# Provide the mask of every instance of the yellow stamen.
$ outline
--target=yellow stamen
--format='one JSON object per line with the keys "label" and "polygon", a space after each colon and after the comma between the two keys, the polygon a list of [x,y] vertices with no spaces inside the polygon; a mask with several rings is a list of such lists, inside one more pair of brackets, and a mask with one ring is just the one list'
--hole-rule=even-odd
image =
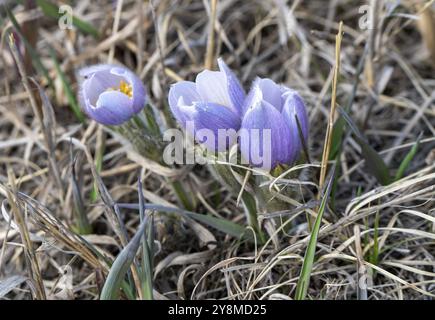
{"label": "yellow stamen", "polygon": [[132,96],[132,86],[125,82],[121,80],[120,87],[120,91],[125,94],[131,98]]}
{"label": "yellow stamen", "polygon": [[111,88],[108,90],[116,90],[121,92],[128,96],[130,98],[132,98],[133,90],[131,85],[126,82],[122,80],[120,82],[119,88]]}

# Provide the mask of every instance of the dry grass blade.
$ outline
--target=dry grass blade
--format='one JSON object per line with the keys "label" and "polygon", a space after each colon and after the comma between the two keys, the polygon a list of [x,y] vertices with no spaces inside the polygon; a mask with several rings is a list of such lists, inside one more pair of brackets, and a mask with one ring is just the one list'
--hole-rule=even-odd
{"label": "dry grass blade", "polygon": [[36,253],[33,248],[33,246],[28,229],[26,219],[21,207],[17,206],[17,202],[16,191],[15,178],[10,170],[8,170],[9,183],[12,187],[12,190],[7,189],[7,195],[9,204],[14,217],[15,222],[18,227],[22,243],[24,247],[25,256],[29,275],[29,279],[31,279],[32,283],[36,289],[34,298],[39,300],[46,299],[46,295],[40,268]]}
{"label": "dry grass blade", "polygon": [[433,1],[434,0],[430,1],[421,8],[423,10],[420,14],[419,24],[419,28],[425,45],[428,50],[432,63],[435,67],[435,8],[433,8]]}
{"label": "dry grass blade", "polygon": [[215,43],[215,26],[217,14],[217,0],[211,0],[210,11],[209,29],[206,53],[204,66],[206,70],[207,69],[212,70],[213,68],[214,61]]}
{"label": "dry grass blade", "polygon": [[[100,196],[105,204],[106,212],[109,219],[115,232],[119,238],[123,247],[127,247],[129,239],[128,238],[126,229],[121,217],[120,209],[118,205],[114,202],[109,192],[103,182],[100,176],[94,171],[94,179],[95,177]],[[132,264],[131,267],[133,279],[138,293],[142,299],[142,294],[140,278],[139,273],[135,264]]]}
{"label": "dry grass blade", "polygon": [[[120,16],[122,11],[123,4],[123,0],[120,0],[116,2],[116,8],[114,22],[113,21],[112,35],[116,34],[118,32]],[[112,46],[110,48],[108,56],[108,63],[112,63],[113,61],[115,49],[115,45],[113,43]]]}
{"label": "dry grass blade", "polygon": [[[33,92],[32,88],[29,82],[25,67],[17,48],[13,34],[11,32],[9,40],[9,44],[20,74],[23,85],[28,94],[29,98],[34,114],[38,120],[44,135],[47,151],[49,157],[50,167],[60,194],[61,203],[63,200],[63,186],[54,152],[55,150],[55,137],[53,128],[56,128],[54,114],[52,105],[51,104],[45,93],[36,81],[32,78],[29,78],[37,89],[40,95],[39,99],[37,99]],[[39,106],[38,101],[41,101],[41,106]]]}
{"label": "dry grass blade", "polygon": [[[19,192],[14,195],[12,203],[16,204],[16,208],[21,210],[26,208],[29,214],[29,218],[51,237],[55,239],[79,255],[91,266],[95,269],[106,271],[107,269],[106,259],[94,248],[80,236],[73,232],[63,223],[51,214],[49,210],[30,197]],[[10,188],[0,185],[4,189],[10,194],[12,194]],[[18,226],[18,222],[15,218],[15,221]]]}
{"label": "dry grass blade", "polygon": [[335,120],[337,92],[338,80],[340,68],[340,59],[341,47],[343,28],[343,22],[340,22],[338,32],[336,36],[335,58],[335,62],[333,76],[332,89],[331,108],[329,112],[329,116],[327,129],[322,156],[321,168],[319,182],[319,197],[325,181],[327,170],[329,156],[332,140],[333,127]]}
{"label": "dry grass blade", "polygon": [[0,299],[2,298],[12,290],[20,286],[20,285],[28,280],[28,278],[22,276],[14,275],[16,276],[12,276],[5,279],[0,280]]}
{"label": "dry grass blade", "polygon": [[363,257],[361,245],[360,230],[356,224],[354,227],[355,241],[355,247],[357,258],[357,279],[356,283],[357,287],[357,298],[360,300],[367,300],[367,270],[363,262]]}
{"label": "dry grass blade", "polygon": [[42,127],[47,147],[48,158],[50,164],[50,168],[55,180],[57,186],[60,193],[60,197],[61,203],[63,203],[64,193],[63,183],[57,161],[55,152],[56,146],[56,137],[55,133],[56,123],[53,107],[45,92],[34,78],[29,78],[33,84],[38,90],[42,108]]}

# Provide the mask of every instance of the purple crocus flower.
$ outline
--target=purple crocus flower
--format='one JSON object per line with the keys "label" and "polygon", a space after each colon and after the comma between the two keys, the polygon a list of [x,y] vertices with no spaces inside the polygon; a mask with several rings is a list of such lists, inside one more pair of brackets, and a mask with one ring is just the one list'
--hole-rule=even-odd
{"label": "purple crocus flower", "polygon": [[[245,97],[245,93],[237,78],[222,59],[218,59],[218,63],[220,71],[215,71],[205,70],[197,75],[195,82],[187,81],[181,81],[171,86],[168,99],[171,110],[174,116],[180,124],[185,129],[194,136],[197,142],[203,144],[211,150],[224,151],[232,144],[236,141],[236,133],[239,129],[241,123],[242,109]],[[233,132],[223,141],[219,141],[219,132],[224,132],[225,130]],[[215,139],[210,139],[201,133],[205,131],[209,132]]]}
{"label": "purple crocus flower", "polygon": [[147,100],[145,87],[139,78],[131,71],[124,67],[104,64],[84,68],[79,71],[79,75],[82,76],[79,97],[82,108],[89,117],[98,122],[105,125],[118,125],[128,120],[143,109]]}
{"label": "purple crocus flower", "polygon": [[254,82],[243,107],[244,113],[241,127],[240,140],[240,148],[243,156],[251,165],[264,168],[268,170],[274,168],[280,164],[292,164],[298,157],[302,148],[302,144],[297,124],[296,116],[300,122],[302,134],[305,141],[308,139],[308,119],[307,114],[303,100],[297,92],[284,86],[278,85],[270,79],[262,79],[258,78]]}

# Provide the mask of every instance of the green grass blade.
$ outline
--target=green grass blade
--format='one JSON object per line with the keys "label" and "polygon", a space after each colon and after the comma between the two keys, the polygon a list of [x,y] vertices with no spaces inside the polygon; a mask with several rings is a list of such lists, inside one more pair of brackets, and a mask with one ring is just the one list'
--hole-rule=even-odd
{"label": "green grass blade", "polygon": [[239,225],[227,220],[218,218],[211,216],[185,211],[184,215],[197,221],[214,228],[227,234],[235,237],[240,238],[245,232],[245,228]]}
{"label": "green grass blade", "polygon": [[49,48],[50,54],[51,57],[54,63],[56,71],[58,74],[61,81],[69,103],[69,106],[75,115],[78,120],[82,123],[84,122],[85,118],[77,102],[77,101],[70,84],[60,66],[57,60],[54,52],[52,48]]}
{"label": "green grass blade", "polygon": [[115,260],[110,270],[104,285],[100,296],[100,300],[116,300],[119,296],[119,290],[122,286],[123,282],[130,267],[134,259],[139,247],[141,243],[144,239],[144,233],[146,225],[146,221],[143,221],[139,227],[137,232],[128,244],[128,245],[124,247]]}
{"label": "green grass blade", "polygon": [[[102,169],[104,153],[105,152],[106,144],[105,136],[104,131],[103,133],[100,127],[97,131],[97,140],[95,154],[95,168],[97,173],[100,173]],[[95,182],[92,189],[91,188],[90,197],[90,201],[95,203],[97,199],[99,194],[99,189],[97,183]]]}
{"label": "green grass blade", "polygon": [[[44,14],[49,17],[53,18],[57,20],[63,16],[59,11],[59,7],[56,5],[46,0],[36,0],[37,5],[41,8]],[[73,25],[82,32],[86,34],[92,35],[94,38],[98,38],[99,34],[97,29],[90,24],[74,16],[73,15],[72,20]]]}
{"label": "green grass blade", "polygon": [[330,153],[329,160],[332,160],[339,154],[343,139],[343,137],[345,129],[345,125],[346,123],[342,116],[340,116],[335,123],[333,127],[332,136],[331,150]]}
{"label": "green grass blade", "polygon": [[52,79],[51,79],[47,70],[42,63],[42,62],[38,54],[23,34],[19,24],[18,23],[13,13],[9,9],[6,5],[5,9],[8,16],[15,30],[23,41],[23,42],[25,46],[32,58],[32,63],[36,70],[44,75],[48,83],[51,88],[54,88],[54,85]]}
{"label": "green grass blade", "polygon": [[[146,232],[147,236],[147,240],[142,242],[142,268],[141,266],[142,291],[144,299],[149,300],[153,300],[153,244],[153,220],[151,216]],[[143,195],[142,188],[141,178],[139,175],[138,182],[138,189],[139,207],[141,224],[142,222],[147,220],[145,209],[145,200]]]}
{"label": "green grass blade", "polygon": [[171,184],[173,190],[177,197],[180,201],[183,207],[187,209],[188,210],[193,210],[194,208],[185,188],[182,183],[178,180],[174,180]]}
{"label": "green grass blade", "polygon": [[75,171],[76,158],[73,157],[72,147],[70,144],[70,152],[71,182],[71,186],[72,194],[73,198],[74,208],[73,212],[75,216],[75,224],[74,228],[77,233],[82,234],[92,234],[92,226],[90,223],[86,213],[84,204],[78,183],[76,169]]}
{"label": "green grass blade", "polygon": [[331,170],[330,178],[320,205],[307,248],[305,254],[302,268],[297,285],[296,289],[295,298],[297,300],[304,300],[307,294],[309,284],[313,265],[317,242],[318,235],[320,228],[323,215],[326,208],[334,177],[335,165]]}
{"label": "green grass blade", "polygon": [[361,148],[362,154],[365,160],[369,171],[377,178],[378,182],[383,185],[387,185],[391,183],[391,179],[388,167],[380,156],[367,142],[365,138],[351,118],[345,110],[341,108],[337,108],[345,121],[355,135],[357,143],[359,144]]}
{"label": "green grass blade", "polygon": [[303,134],[301,124],[299,119],[297,115],[295,113],[295,118],[297,126],[299,137],[299,138],[302,143],[302,149],[304,154],[306,158],[306,162],[309,163],[311,163],[310,155],[309,154],[309,150]]}
{"label": "green grass blade", "polygon": [[416,154],[422,137],[422,134],[420,134],[416,142],[408,153],[402,161],[398,169],[394,179],[396,181],[402,178],[403,177],[405,172],[412,160]]}
{"label": "green grass blade", "polygon": [[388,168],[383,160],[375,150],[368,144],[364,140],[357,138],[356,140],[359,144],[362,149],[362,153],[366,161],[368,169],[377,179],[379,183],[383,185],[387,185],[391,183],[391,179]]}
{"label": "green grass blade", "polygon": [[[182,216],[187,217],[211,227],[216,229],[224,233],[232,236],[238,238],[242,237],[245,233],[245,228],[237,224],[227,220],[193,212],[184,210],[177,208],[164,206],[160,205],[150,204],[145,204],[145,209],[152,210],[160,212],[165,212],[178,214]],[[136,209],[137,211],[140,207],[136,204],[127,204],[123,203],[117,205],[121,208]]]}
{"label": "green grass blade", "polygon": [[336,211],[336,196],[335,198],[338,189],[339,183],[339,178],[342,171],[341,163],[338,157],[339,157],[339,153],[337,153],[336,164],[334,175],[333,177],[333,181],[331,189],[330,198],[330,207],[332,211]]}

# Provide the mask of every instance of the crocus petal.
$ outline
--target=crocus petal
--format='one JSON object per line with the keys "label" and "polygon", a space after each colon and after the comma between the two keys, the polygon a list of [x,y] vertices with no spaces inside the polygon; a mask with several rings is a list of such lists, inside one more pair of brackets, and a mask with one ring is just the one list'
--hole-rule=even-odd
{"label": "crocus petal", "polygon": [[[242,122],[242,126],[240,134],[240,148],[243,156],[250,164],[264,169],[269,170],[275,167],[279,164],[287,164],[291,162],[294,156],[293,146],[290,139],[291,135],[289,126],[284,121],[280,112],[274,107],[264,100],[257,103],[247,110]],[[263,141],[263,136],[267,137],[265,129],[270,131],[270,141]],[[254,129],[259,129],[256,133]],[[264,160],[260,163],[258,160]]]}
{"label": "crocus petal", "polygon": [[229,96],[233,106],[239,115],[242,115],[242,109],[245,98],[245,92],[238,79],[235,75],[222,59],[223,58],[219,58],[218,63],[220,71],[224,73],[226,77],[227,87]]}
{"label": "crocus petal", "polygon": [[105,64],[98,64],[100,65],[95,65],[87,67],[80,69],[78,73],[80,77],[86,78],[95,73],[102,71],[108,71],[115,65]]}
{"label": "crocus petal", "polygon": [[133,101],[132,103],[134,114],[140,112],[146,104],[147,101],[146,96],[146,91],[144,86],[142,82],[139,77],[137,77],[134,73],[129,70],[125,68],[119,67],[114,67],[109,71],[113,74],[124,78],[124,81],[131,85],[132,89],[132,97]]}
{"label": "crocus petal", "polygon": [[263,100],[263,94],[260,88],[257,83],[259,79],[258,77],[253,83],[243,104],[242,111],[243,109],[243,115],[251,108],[259,103]]}
{"label": "crocus petal", "polygon": [[289,126],[291,130],[292,137],[292,141],[294,141],[296,153],[295,158],[302,148],[302,144],[296,120],[296,115],[298,119],[301,127],[301,131],[304,139],[306,142],[308,138],[309,127],[308,122],[308,117],[304,103],[302,99],[299,94],[295,91],[288,89],[284,95],[285,101],[283,108],[282,114],[285,120]]}
{"label": "crocus petal", "polygon": [[197,75],[195,83],[197,91],[201,98],[201,101],[205,101],[222,105],[233,110],[236,113],[238,113],[236,108],[232,105],[228,90],[227,81],[225,74],[219,71],[204,70]]}
{"label": "crocus petal", "polygon": [[240,127],[240,119],[238,115],[224,106],[218,104],[207,102],[195,102],[193,107],[181,108],[185,113],[187,120],[192,122],[195,137],[198,143],[204,144],[209,150],[216,151],[226,151],[230,146],[236,142],[237,136],[237,132]]}
{"label": "crocus petal", "polygon": [[281,91],[280,86],[278,85],[273,81],[269,79],[258,79],[255,83],[254,85],[258,85],[262,93],[263,97],[263,99],[269,103],[273,106],[279,111],[281,112],[282,108],[283,100],[282,102]]}
{"label": "crocus petal", "polygon": [[188,81],[181,81],[171,86],[169,91],[168,100],[170,108],[174,116],[181,125],[185,127],[186,116],[180,109],[180,107],[187,106],[192,106],[195,101],[201,100],[199,95],[196,90],[196,86],[195,83]]}
{"label": "crocus petal", "polygon": [[88,99],[85,102],[84,109],[88,116],[100,123],[106,125],[118,125],[126,121],[134,115],[134,112],[132,106],[132,100],[126,95],[120,92],[114,91],[106,91],[99,96],[96,106],[93,106]]}
{"label": "crocus petal", "polygon": [[100,95],[101,94],[109,89],[119,86],[120,81],[123,79],[118,76],[111,74],[110,70],[105,70],[90,74],[88,79],[84,81],[82,86],[83,88],[83,92],[85,99],[89,99],[90,103],[95,106],[96,103]]}
{"label": "crocus petal", "polygon": [[[103,64],[84,68],[79,71],[80,87],[79,98],[83,109],[91,118],[100,123],[108,125],[115,125],[120,124],[128,120],[137,113],[142,110],[146,103],[146,91],[145,87],[139,78],[131,71],[125,67],[108,64]],[[131,88],[121,84],[128,84]]]}

